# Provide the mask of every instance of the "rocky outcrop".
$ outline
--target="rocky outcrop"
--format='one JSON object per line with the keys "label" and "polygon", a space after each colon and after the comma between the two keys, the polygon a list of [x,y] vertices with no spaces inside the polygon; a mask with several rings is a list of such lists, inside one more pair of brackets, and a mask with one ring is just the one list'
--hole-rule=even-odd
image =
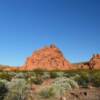
{"label": "rocky outcrop", "polygon": [[91,70],[96,69],[100,69],[100,54],[95,54],[97,55],[93,55],[91,59],[87,62],[83,62],[75,64],[73,64],[73,69],[77,69],[75,70],[80,69],[90,69]]}
{"label": "rocky outcrop", "polygon": [[24,66],[22,67],[21,68],[21,69],[26,70],[43,69],[41,70],[70,70],[72,68],[70,63],[68,63],[70,62],[66,60],[63,55],[61,51],[54,45],[50,45],[50,46],[45,47],[34,52],[31,57],[28,57]]}
{"label": "rocky outcrop", "polygon": [[90,59],[89,64],[90,69],[100,69],[100,54],[95,54],[97,55],[92,55],[94,56]]}

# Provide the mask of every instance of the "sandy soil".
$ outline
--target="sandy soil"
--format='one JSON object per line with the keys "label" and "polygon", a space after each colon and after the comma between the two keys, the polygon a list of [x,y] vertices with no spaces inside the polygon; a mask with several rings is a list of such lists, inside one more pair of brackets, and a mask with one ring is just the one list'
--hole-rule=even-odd
{"label": "sandy soil", "polygon": [[[76,89],[71,91],[67,91],[66,95],[65,99],[66,98],[65,100],[100,100],[100,88],[93,88],[89,89],[79,88],[81,89]],[[63,99],[62,98],[62,100],[63,100]]]}

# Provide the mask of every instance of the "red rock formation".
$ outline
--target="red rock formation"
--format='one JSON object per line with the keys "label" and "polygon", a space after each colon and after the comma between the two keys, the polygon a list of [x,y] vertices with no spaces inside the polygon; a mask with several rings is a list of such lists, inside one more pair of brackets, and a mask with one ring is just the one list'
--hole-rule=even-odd
{"label": "red rock formation", "polygon": [[38,50],[32,54],[32,56],[27,58],[26,63],[21,69],[26,70],[42,69],[45,70],[70,70],[72,68],[70,63],[66,60],[65,59],[63,55],[59,49],[54,45],[50,45],[50,46],[42,48],[43,49]]}
{"label": "red rock formation", "polygon": [[90,59],[89,64],[90,69],[100,69],[100,54],[96,54],[98,55],[92,55],[94,56]]}

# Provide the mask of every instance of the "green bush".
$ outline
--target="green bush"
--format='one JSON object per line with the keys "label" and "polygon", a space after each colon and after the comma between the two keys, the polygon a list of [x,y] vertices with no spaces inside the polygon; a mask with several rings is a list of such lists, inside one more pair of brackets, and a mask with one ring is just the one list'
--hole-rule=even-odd
{"label": "green bush", "polygon": [[48,88],[44,87],[46,88],[42,90],[39,94],[41,97],[45,98],[49,98],[55,95],[54,94],[54,93],[52,88]]}
{"label": "green bush", "polygon": [[13,77],[18,78],[26,78],[26,77],[25,73],[19,72],[21,73],[18,73]]}
{"label": "green bush", "polygon": [[23,79],[13,79],[10,83],[9,81],[7,85],[8,91],[8,92],[4,99],[5,100],[25,100],[23,98],[25,97],[25,93],[28,88],[28,85],[27,85],[25,80]]}
{"label": "green bush", "polygon": [[50,77],[52,78],[63,77],[64,76],[64,72],[50,72]]}
{"label": "green bush", "polygon": [[44,97],[46,98],[47,97],[51,98],[49,97],[53,96],[59,97],[63,95],[64,95],[64,92],[65,94],[67,90],[70,90],[74,88],[78,88],[79,87],[77,83],[73,80],[65,77],[61,77],[54,79],[54,80],[51,84],[44,88],[42,88],[40,94]]}
{"label": "green bush", "polygon": [[66,89],[64,90],[69,90],[74,88],[78,88],[79,87],[77,83],[78,82],[76,82],[73,80],[69,78],[63,77],[61,78],[56,78],[53,83],[52,85],[60,87],[64,87]]}
{"label": "green bush", "polygon": [[70,72],[65,72],[64,75],[64,77],[68,77],[69,78],[74,76],[78,73]]}
{"label": "green bush", "polygon": [[89,73],[87,72],[79,72],[79,77],[76,77],[75,79],[78,83],[80,85],[85,88],[87,88],[91,80],[90,81],[91,78]]}
{"label": "green bush", "polygon": [[93,74],[93,78],[92,81],[94,86],[96,87],[100,87],[100,72],[96,72]]}
{"label": "green bush", "polygon": [[5,85],[1,80],[0,82],[0,100],[3,100],[5,96],[8,91],[8,90]]}
{"label": "green bush", "polygon": [[27,80],[32,84],[33,83],[39,85],[43,83],[43,79],[42,81],[41,77],[32,77]]}
{"label": "green bush", "polygon": [[35,76],[39,76],[43,75],[44,71],[45,70],[39,69],[35,69],[33,72],[37,75]]}
{"label": "green bush", "polygon": [[50,77],[50,73],[48,72],[44,72],[42,76],[42,79],[49,79]]}
{"label": "green bush", "polygon": [[0,77],[1,79],[5,79],[9,81],[12,79],[13,75],[10,74],[5,72],[1,72],[3,73],[0,73]]}

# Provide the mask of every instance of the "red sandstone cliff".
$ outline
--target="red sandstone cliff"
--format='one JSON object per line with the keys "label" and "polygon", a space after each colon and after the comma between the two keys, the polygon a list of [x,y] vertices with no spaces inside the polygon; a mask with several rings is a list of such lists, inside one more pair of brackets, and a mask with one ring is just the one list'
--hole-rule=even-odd
{"label": "red sandstone cliff", "polygon": [[77,69],[75,70],[80,69],[90,69],[91,70],[96,69],[100,69],[100,54],[95,54],[97,55],[93,55],[91,59],[89,61],[85,62],[84,62],[73,64],[73,69]]}
{"label": "red sandstone cliff", "polygon": [[66,60],[60,50],[54,45],[50,45],[50,46],[42,48],[43,49],[40,49],[33,53],[31,57],[28,57],[25,64],[21,69],[26,70],[42,69],[45,70],[70,70],[72,68],[70,63],[68,63],[70,62]]}
{"label": "red sandstone cliff", "polygon": [[100,69],[100,54],[94,55],[93,56],[89,61],[85,62],[78,63],[74,64],[70,64],[68,60],[65,59],[61,51],[54,45],[50,45],[50,46],[45,47],[36,51],[37,52],[33,52],[32,56],[28,57],[24,66],[20,67],[17,67],[3,66],[1,64],[0,69],[0,70],[9,71],[24,70],[33,70],[37,69],[46,70],[70,70],[74,69],[72,70],[83,69]]}
{"label": "red sandstone cliff", "polygon": [[98,55],[92,55],[94,56],[90,59],[89,63],[90,69],[100,69],[100,54],[96,54]]}

